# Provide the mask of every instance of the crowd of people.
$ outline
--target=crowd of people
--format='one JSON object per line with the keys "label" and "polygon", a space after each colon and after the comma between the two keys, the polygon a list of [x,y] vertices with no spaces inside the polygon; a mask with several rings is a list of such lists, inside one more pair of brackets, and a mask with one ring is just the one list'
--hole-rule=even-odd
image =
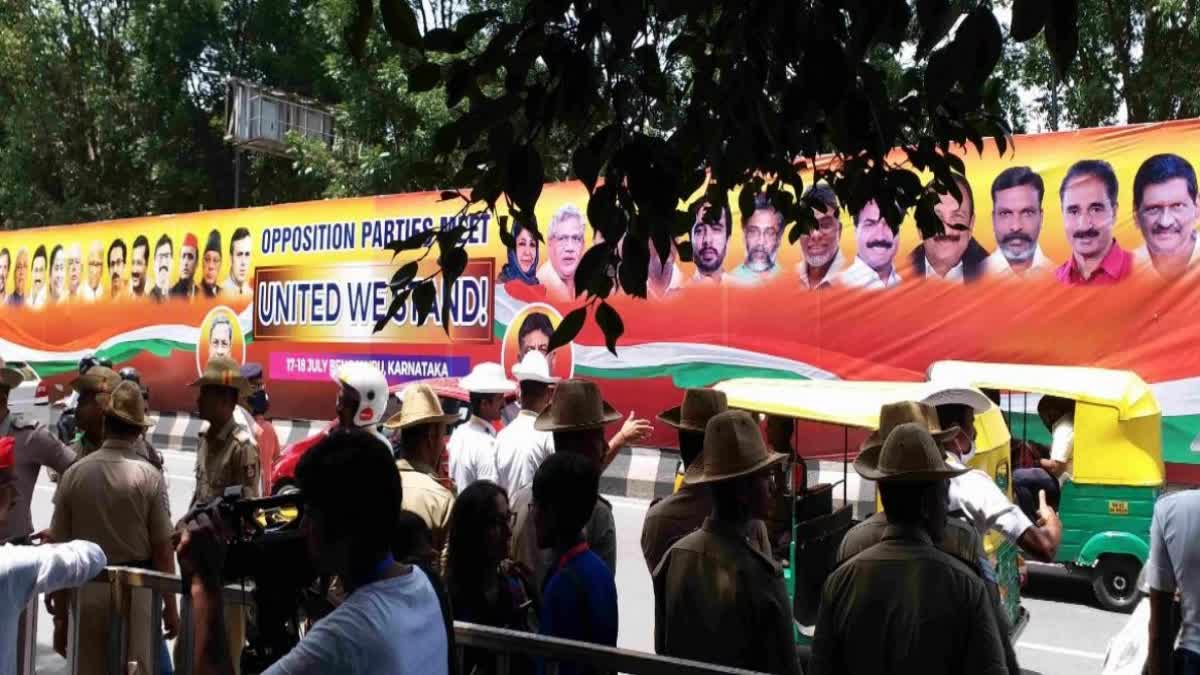
{"label": "crowd of people", "polygon": [[[386,378],[369,364],[347,363],[335,374],[337,423],[306,449],[293,476],[304,501],[302,528],[314,569],[331,583],[327,612],[315,620],[298,644],[271,667],[271,673],[492,673],[496,657],[477,648],[454,649],[454,620],[615,647],[619,624],[613,508],[600,494],[600,476],[622,447],[648,437],[651,424],[613,409],[591,381],[554,379],[543,353],[531,349],[508,378],[498,364],[480,364],[459,383],[470,395],[470,417],[446,437],[458,416],[447,413],[429,385],[408,385],[392,415]],[[263,494],[271,457],[260,454],[266,424],[260,370],[217,357],[196,381],[198,415],[208,424],[200,438],[191,511],[177,521],[171,517],[161,459],[147,441],[147,400],[140,385],[93,360],[73,382],[78,437],[67,447],[41,426],[7,410],[4,398],[21,374],[0,365],[0,525],[6,541],[43,540],[42,546],[5,546],[0,552],[0,670],[15,665],[16,617],[35,591],[44,593],[55,622],[55,648],[65,653],[70,588],[80,586],[111,564],[182,574],[191,597],[196,672],[237,673],[249,626],[241,608],[226,605],[221,592],[230,525],[204,506],[218,496]],[[990,403],[974,389],[945,389],[926,400],[884,405],[878,430],[864,443],[854,466],[859,477],[876,482],[884,509],[848,531],[820,596],[809,673],[1019,673],[1008,622],[981,538],[995,529],[1034,557],[1051,561],[1062,538],[1062,526],[1041,489],[1032,519],[984,474],[968,467],[974,448],[974,415]],[[729,409],[724,393],[690,388],[680,404],[657,418],[677,431],[684,474],[681,489],[649,507],[640,535],[645,563],[653,581],[655,650],[662,655],[769,673],[801,673],[793,612],[769,529],[773,500],[794,452],[748,412]],[[1196,507],[1180,496],[1156,508],[1149,578],[1156,610],[1168,621],[1171,593],[1182,592],[1185,630],[1177,655],[1159,622],[1151,627],[1159,665],[1199,658],[1190,628],[1196,608],[1183,584]],[[175,597],[163,598],[162,627],[151,626],[149,598],[133,598],[126,647],[130,659],[171,669],[167,643],[180,629]],[[77,672],[105,672],[111,597],[106,588],[92,585],[81,591]],[[33,484],[42,465],[58,472],[51,527],[35,534],[29,510]],[[542,673],[540,659],[516,657],[508,672]],[[507,396],[518,391],[521,411],[499,430]],[[591,663],[562,663],[559,673],[598,673]],[[620,431],[609,439],[605,430],[620,421]],[[447,447],[450,465],[438,467]]]}

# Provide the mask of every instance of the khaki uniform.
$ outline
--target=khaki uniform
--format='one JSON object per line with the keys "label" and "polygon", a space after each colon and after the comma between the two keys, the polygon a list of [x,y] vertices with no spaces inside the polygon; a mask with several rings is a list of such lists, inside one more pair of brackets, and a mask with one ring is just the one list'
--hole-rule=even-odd
{"label": "khaki uniform", "polygon": [[925,675],[959,674],[1000,675],[1008,673],[1000,631],[985,586],[976,573],[954,557],[934,546],[925,531],[888,525],[880,542],[855,556],[832,573],[824,586],[813,647],[812,671],[822,673],[921,673]]}
{"label": "khaki uniform", "polygon": [[259,496],[259,456],[250,431],[231,418],[222,428],[214,433],[212,429],[200,434],[195,473],[195,492],[191,503],[192,507],[223,495],[227,488],[241,485],[243,498],[255,498]]}
{"label": "khaki uniform", "polygon": [[[531,580],[534,592],[540,596],[546,576],[558,560],[551,549],[539,549],[537,545],[536,527],[531,513],[532,495],[532,486],[528,486],[512,494],[510,501],[510,510],[516,515],[510,547],[512,559],[525,565],[533,572]],[[598,497],[591,516],[584,528],[584,537],[590,549],[606,563],[615,576],[616,572],[616,540],[615,523],[611,505],[602,497]]]}
{"label": "khaki uniform", "polygon": [[61,474],[75,461],[75,453],[33,418],[10,412],[0,423],[0,437],[11,435],[14,439],[14,472],[18,495],[17,501],[9,516],[7,526],[0,526],[0,542],[16,537],[28,535],[34,531],[30,508],[35,486],[40,470],[44,466]]}
{"label": "khaki uniform", "polygon": [[[1010,626],[995,580],[984,573],[985,554],[981,537],[976,529],[961,519],[950,516],[943,538],[938,547],[966,565],[984,581],[992,605],[997,626],[1001,629],[1001,636],[1009,672],[1013,675],[1019,675],[1020,670],[1010,636]],[[837,565],[842,564],[856,555],[882,541],[889,525],[885,513],[879,512],[849,530],[845,536],[837,554]]]}
{"label": "khaki uniform", "polygon": [[454,494],[433,477],[434,470],[421,463],[414,464],[407,459],[399,459],[396,464],[400,476],[402,491],[402,508],[419,516],[431,530],[434,550],[441,554],[445,551],[448,539],[450,514],[454,501]]}
{"label": "khaki uniform", "polygon": [[792,606],[785,589],[780,568],[752,546],[745,531],[739,532],[727,524],[708,517],[700,529],[682,538],[668,551],[653,574],[655,598],[655,647],[659,654],[757,671],[790,675],[800,675],[793,639]]}
{"label": "khaki uniform", "polygon": [[[94,542],[105,552],[110,564],[150,568],[154,548],[170,542],[172,526],[165,504],[166,484],[160,472],[135,454],[129,442],[109,440],[73,465],[61,477],[55,496],[55,508],[50,531],[51,538],[60,542],[82,539]],[[109,588],[88,586],[81,590],[80,650],[76,673],[105,673],[111,592]],[[150,625],[150,598],[134,596],[131,607],[132,617],[127,648],[130,661],[148,664],[154,651],[158,649],[158,640],[152,637],[156,627]]]}
{"label": "khaki uniform", "polygon": [[[653,504],[645,516],[641,538],[642,551],[649,571],[653,573],[663,557],[675,542],[700,528],[712,510],[711,493],[707,486],[684,485],[675,493]],[[766,525],[763,521],[755,519],[750,523],[749,542],[754,549],[771,560],[773,555]]]}

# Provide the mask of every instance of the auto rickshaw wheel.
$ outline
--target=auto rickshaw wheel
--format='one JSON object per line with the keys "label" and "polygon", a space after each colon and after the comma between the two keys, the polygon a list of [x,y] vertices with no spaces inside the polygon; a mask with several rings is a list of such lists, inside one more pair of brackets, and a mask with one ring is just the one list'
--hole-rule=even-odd
{"label": "auto rickshaw wheel", "polygon": [[1108,555],[1100,557],[1093,571],[1092,578],[1093,593],[1102,607],[1111,611],[1130,613],[1139,601],[1138,580],[1142,566],[1135,558],[1121,555]]}

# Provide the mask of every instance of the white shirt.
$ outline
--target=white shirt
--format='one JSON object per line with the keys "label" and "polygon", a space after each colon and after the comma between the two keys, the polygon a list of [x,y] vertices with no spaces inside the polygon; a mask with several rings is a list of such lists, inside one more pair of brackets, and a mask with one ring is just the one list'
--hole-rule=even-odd
{"label": "white shirt", "polygon": [[944,276],[938,274],[926,255],[925,264],[926,278],[940,279],[948,281],[964,283],[963,268],[961,257],[958,263],[951,268]]}
{"label": "white shirt", "polygon": [[984,263],[985,275],[1007,278],[1024,278],[1049,273],[1053,273],[1056,267],[1045,255],[1039,246],[1035,248],[1034,254],[1029,267],[1025,272],[1016,272],[999,248],[987,257]]}
{"label": "white shirt", "polygon": [[[998,531],[1015,544],[1021,535],[1034,524],[1017,506],[1013,504],[988,474],[980,470],[973,469],[950,480],[949,497],[951,511],[961,510],[982,537],[991,529]],[[957,457],[947,456],[946,463],[955,468],[966,468]]]}
{"label": "white shirt", "polygon": [[837,282],[837,278],[847,266],[839,248],[830,263],[824,275],[815,286],[810,285],[808,274],[808,265],[807,261],[800,263],[797,267],[797,274],[803,286],[809,290],[820,289],[833,286]]}
{"label": "white shirt", "polygon": [[528,410],[522,410],[518,417],[498,433],[495,443],[495,454],[498,484],[505,488],[510,495],[531,484],[536,471],[544,460],[554,452],[553,433],[535,430],[534,423],[538,413]]}
{"label": "white shirt", "polygon": [[448,641],[439,602],[428,577],[414,566],[409,574],[372,583],[357,589],[331,613],[319,621],[295,647],[265,672],[270,675],[386,673],[390,675],[446,675],[448,668]]}
{"label": "white shirt", "polygon": [[[1133,251],[1133,259],[1135,267],[1138,273],[1149,272],[1153,272],[1158,275],[1157,269],[1154,267],[1152,258],[1147,246],[1145,245]],[[1195,238],[1193,238],[1192,249],[1186,268],[1189,272],[1200,266],[1200,246],[1198,246]]]}
{"label": "white shirt", "polygon": [[732,284],[743,286],[751,286],[766,282],[777,276],[779,272],[779,266],[777,263],[767,270],[761,272],[753,270],[745,264],[741,264],[726,276]]}
{"label": "white shirt", "polygon": [[459,493],[476,480],[496,480],[496,465],[495,448],[496,432],[490,423],[473,415],[468,421],[460,425],[451,436],[448,446],[450,474]]}
{"label": "white shirt", "polygon": [[1200,653],[1200,547],[1195,545],[1200,538],[1200,490],[1187,490],[1160,497],[1155,504],[1150,531],[1150,547],[1149,558],[1145,568],[1147,582],[1151,589],[1169,593],[1178,591],[1181,597],[1182,623],[1178,646]]}
{"label": "white shirt", "polygon": [[0,673],[15,673],[17,666],[17,639],[20,614],[36,593],[47,593],[81,586],[98,575],[107,564],[107,559],[100,547],[88,541],[78,540],[66,543],[35,546],[0,546]]}
{"label": "white shirt", "polygon": [[86,302],[94,302],[100,297],[101,289],[93,289],[86,283],[81,285],[79,292],[79,297]]}
{"label": "white shirt", "polygon": [[647,287],[648,297],[665,297],[682,288],[683,275],[677,263],[672,263],[671,273],[671,277],[666,289],[660,294],[656,293],[652,286],[648,282]]}
{"label": "white shirt", "polygon": [[567,299],[574,299],[569,293],[567,285],[554,268],[550,261],[548,261],[538,268],[536,276],[539,281],[546,289],[548,294],[553,297]]}
{"label": "white shirt", "polygon": [[881,290],[895,287],[901,283],[902,279],[893,267],[886,281],[880,278],[878,273],[860,258],[856,256],[853,262],[838,276],[837,283],[844,286],[869,290]]}
{"label": "white shirt", "polygon": [[1055,424],[1052,433],[1052,442],[1050,450],[1050,458],[1055,461],[1066,463],[1066,469],[1058,478],[1060,486],[1073,477],[1073,415],[1063,415]]}

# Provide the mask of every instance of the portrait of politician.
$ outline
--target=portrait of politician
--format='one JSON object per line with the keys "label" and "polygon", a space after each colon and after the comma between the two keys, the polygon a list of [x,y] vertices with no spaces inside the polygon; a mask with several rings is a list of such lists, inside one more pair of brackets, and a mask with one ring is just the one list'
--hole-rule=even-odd
{"label": "portrait of politician", "polygon": [[66,301],[66,275],[67,263],[66,259],[67,253],[65,248],[61,244],[54,247],[50,256],[50,276],[48,302],[52,304],[58,304]]}
{"label": "portrait of politician", "polygon": [[812,230],[800,236],[800,245],[804,259],[797,267],[797,275],[802,286],[809,290],[817,290],[833,286],[838,276],[847,266],[840,251],[842,224],[839,218],[839,204],[835,193],[828,184],[819,183],[809,187],[802,198],[810,204],[816,224]]}
{"label": "portrait of politician", "polygon": [[[975,221],[973,192],[967,180],[959,174],[953,174],[953,179],[961,195],[961,201],[949,192],[938,193],[939,203],[933,208],[943,227],[943,231],[925,240],[910,253],[915,275],[930,278],[937,278],[956,283],[967,283],[978,279],[984,272],[985,263],[989,254],[973,236]],[[927,189],[937,189],[932,183]]]}
{"label": "portrait of politician", "polygon": [[156,242],[154,250],[153,264],[155,273],[155,284],[150,294],[153,301],[161,303],[166,301],[169,297],[171,284],[170,280],[173,264],[173,243],[170,237],[164,233]]}
{"label": "portrait of politician", "polygon": [[993,227],[998,249],[987,258],[985,273],[999,277],[1031,277],[1053,273],[1054,265],[1044,254],[1039,243],[1044,213],[1042,207],[1044,195],[1044,182],[1040,175],[1027,166],[1007,168],[997,176],[991,185]]}
{"label": "portrait of politician", "polygon": [[1139,271],[1152,272],[1165,279],[1176,279],[1196,268],[1200,257],[1197,246],[1197,178],[1193,167],[1186,159],[1174,154],[1159,154],[1146,159],[1135,174],[1133,190],[1135,220],[1146,244],[1133,252],[1135,264]]}
{"label": "portrait of politician", "polygon": [[229,251],[230,263],[228,278],[222,289],[224,295],[241,296],[248,296],[252,295],[250,280],[251,254],[251,236],[249,230],[244,227],[239,227],[232,234]]}
{"label": "portrait of politician", "polygon": [[15,306],[23,306],[26,301],[26,286],[29,270],[29,254],[27,248],[22,247],[17,251],[13,273],[13,283],[12,290],[8,298],[8,304]]}
{"label": "portrait of politician", "polygon": [[146,291],[146,276],[149,257],[149,241],[145,235],[138,235],[132,243],[130,259],[130,292],[133,297],[142,297]]}
{"label": "portrait of politician", "polygon": [[71,300],[75,300],[80,298],[82,279],[82,249],[80,244],[76,242],[70,245],[67,249],[66,257],[67,269],[67,278],[66,297]]}
{"label": "portrait of politician", "polygon": [[100,299],[102,295],[102,285],[104,266],[104,246],[100,240],[93,240],[90,245],[87,261],[87,273],[86,282],[81,291],[82,296],[85,301],[92,302]]}
{"label": "portrait of politician", "polygon": [[46,278],[48,267],[47,251],[44,245],[38,245],[33,255],[31,265],[31,285],[29,305],[34,308],[40,308],[46,304],[47,298]]}
{"label": "portrait of politician", "polygon": [[857,213],[852,213],[856,238],[856,257],[848,267],[839,275],[836,285],[872,290],[881,290],[896,287],[902,280],[894,264],[899,245],[898,237],[882,213],[876,201],[868,201]]}
{"label": "portrait of politician", "polygon": [[581,211],[573,204],[566,204],[556,211],[550,222],[547,235],[549,254],[549,260],[538,269],[537,276],[540,283],[545,286],[550,296],[559,299],[573,299],[575,295],[575,273],[584,252],[585,230],[585,220]]}
{"label": "portrait of politician", "polygon": [[497,283],[504,284],[511,282],[517,282],[529,285],[538,285],[537,268],[540,258],[539,242],[531,230],[518,222],[514,221],[510,231],[515,245],[507,249],[507,261],[502,267],[497,279]]}
{"label": "portrait of politician", "polygon": [[9,269],[11,265],[11,255],[9,250],[6,246],[5,248],[0,249],[0,305],[8,303],[9,293],[7,281]]}
{"label": "portrait of politician", "polygon": [[1113,233],[1117,208],[1118,180],[1111,165],[1104,160],[1081,160],[1070,167],[1060,186],[1060,203],[1065,234],[1071,253],[1071,257],[1056,270],[1056,278],[1063,284],[1073,286],[1110,285],[1130,278],[1133,267],[1133,255],[1118,245]]}
{"label": "portrait of politician", "polygon": [[127,257],[127,247],[121,239],[115,239],[109,246],[107,253],[110,282],[110,297],[114,300],[126,297],[127,293],[123,280]]}
{"label": "portrait of politician", "polygon": [[518,354],[515,363],[519,363],[528,352],[535,350],[542,352],[546,357],[551,371],[553,371],[556,354],[549,352],[550,339],[554,332],[554,328],[548,315],[542,312],[532,311],[522,321],[518,330]]}
{"label": "portrait of politician", "polygon": [[693,205],[694,223],[689,234],[693,251],[693,262],[696,268],[691,280],[692,284],[719,284],[723,281],[725,260],[730,236],[732,219],[728,205],[714,211],[709,202],[701,201]]}
{"label": "portrait of politician", "polygon": [[195,234],[188,232],[185,237],[180,249],[180,273],[178,281],[170,288],[170,295],[175,298],[184,298],[189,299],[194,297],[196,292],[195,275],[199,259],[198,240]]}
{"label": "portrait of politician", "polygon": [[222,259],[221,235],[217,229],[212,229],[208,235],[202,261],[202,280],[200,284],[200,289],[207,298],[215,297],[222,292],[218,280]]}
{"label": "portrait of politician", "polygon": [[777,259],[784,227],[783,215],[771,202],[766,194],[757,194],[754,199],[752,211],[742,214],[742,225],[746,251],[745,262],[730,273],[730,280],[740,285],[755,285],[774,278],[779,272]]}
{"label": "portrait of politician", "polygon": [[233,326],[231,321],[227,316],[220,314],[213,319],[209,329],[209,346],[208,361],[218,356],[231,358],[233,342]]}

